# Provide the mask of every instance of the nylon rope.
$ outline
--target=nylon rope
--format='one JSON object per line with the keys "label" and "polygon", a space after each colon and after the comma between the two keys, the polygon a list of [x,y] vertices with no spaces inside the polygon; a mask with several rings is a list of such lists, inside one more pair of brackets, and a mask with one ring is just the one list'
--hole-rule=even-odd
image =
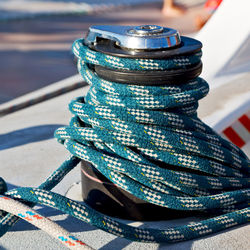
{"label": "nylon rope", "polygon": [[[85,80],[90,84],[90,88],[86,96],[74,99],[68,106],[73,116],[68,127],[59,128],[54,135],[67,149],[72,154],[48,179],[37,188],[19,188],[7,191],[5,181],[0,178],[0,193],[7,197],[23,200],[30,207],[37,203],[52,207],[60,210],[110,233],[135,241],[148,242],[173,242],[193,239],[223,230],[233,226],[249,222],[250,210],[248,203],[250,194],[249,183],[249,160],[242,150],[221,137],[197,117],[198,100],[206,96],[209,90],[208,84],[201,78],[196,78],[178,85],[169,84],[162,86],[141,86],[121,84],[104,80],[98,77],[92,70],[92,65],[101,65],[108,68],[128,70],[161,70],[186,68],[201,61],[201,51],[192,55],[174,57],[167,60],[135,59],[121,58],[107,55],[94,51],[83,45],[83,40],[76,40],[73,45],[73,51],[78,59],[78,70]],[[200,222],[166,229],[138,228],[127,225],[94,210],[86,204],[76,202],[70,199],[50,191],[54,187],[62,180],[64,176],[78,164],[82,160],[89,162],[107,178],[116,185],[144,201],[171,209],[204,212],[209,218]],[[14,215],[2,212],[0,223],[0,234],[2,235],[19,219]]]}
{"label": "nylon rope", "polygon": [[74,250],[81,249],[92,249],[92,248],[88,246],[74,236],[67,232],[67,231],[57,224],[38,213],[38,212],[23,204],[22,203],[8,197],[1,195],[0,196],[0,209],[9,212],[30,223],[41,229],[61,242],[62,244],[71,249],[76,249]]}

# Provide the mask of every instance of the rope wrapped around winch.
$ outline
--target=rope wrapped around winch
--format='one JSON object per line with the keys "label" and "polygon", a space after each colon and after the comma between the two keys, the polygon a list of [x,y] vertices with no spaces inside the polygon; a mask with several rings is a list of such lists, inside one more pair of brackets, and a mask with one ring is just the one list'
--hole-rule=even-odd
{"label": "rope wrapped around winch", "polygon": [[[84,45],[83,40],[77,40],[73,45],[73,51],[78,60],[78,68],[81,75],[91,86],[86,96],[77,98],[68,105],[73,116],[69,126],[57,129],[55,136],[68,150],[73,155],[38,188],[18,188],[7,192],[2,179],[2,193],[6,196],[30,202],[29,205],[39,203],[59,209],[77,218],[113,234],[136,241],[147,242],[173,242],[187,240],[196,238],[248,222],[250,217],[250,210],[248,206],[250,192],[249,185],[249,159],[239,148],[221,137],[197,117],[198,101],[208,93],[209,87],[205,80],[199,77],[177,85],[169,84],[161,86],[147,86],[115,83],[100,78],[93,70],[93,65],[99,65],[109,68],[123,70],[161,70],[184,69],[201,62],[201,51],[191,55],[172,57],[164,60],[120,58],[94,51]],[[162,230],[146,228],[138,228],[126,225],[96,211],[86,204],[78,203],[60,195],[49,191],[72,169],[78,164],[81,159],[89,162],[108,179],[116,185],[137,197],[153,204],[176,210],[196,210],[209,216],[218,215],[216,217],[187,225]],[[13,214],[3,214],[0,223],[0,231],[3,235],[17,219]]]}

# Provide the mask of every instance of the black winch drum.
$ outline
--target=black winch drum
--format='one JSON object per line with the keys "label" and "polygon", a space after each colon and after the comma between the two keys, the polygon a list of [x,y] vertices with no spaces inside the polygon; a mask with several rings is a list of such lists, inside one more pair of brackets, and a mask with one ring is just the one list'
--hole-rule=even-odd
{"label": "black winch drum", "polygon": [[[154,25],[132,26],[117,26],[100,25],[90,27],[85,42],[88,47],[94,50],[110,55],[121,57],[133,58],[156,59],[162,60],[170,57],[192,54],[201,50],[202,44],[198,41],[194,39],[182,36],[175,30]],[[159,206],[146,202],[132,195],[111,182],[89,163],[82,160],[81,165],[82,191],[83,200],[94,209],[105,214],[123,219],[147,221],[171,219],[195,215],[198,211],[180,211]],[[95,66],[93,69],[101,78],[123,84],[148,85],[163,85],[169,83],[176,85],[194,78],[200,75],[202,68],[202,64],[200,63],[184,70],[158,71],[144,71],[146,72],[117,70],[110,69],[100,66]],[[135,42],[131,44],[130,39],[133,38]]]}

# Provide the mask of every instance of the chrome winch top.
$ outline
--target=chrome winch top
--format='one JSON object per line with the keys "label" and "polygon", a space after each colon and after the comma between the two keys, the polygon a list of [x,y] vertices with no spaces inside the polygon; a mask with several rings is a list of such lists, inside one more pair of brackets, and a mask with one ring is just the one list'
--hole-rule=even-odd
{"label": "chrome winch top", "polygon": [[183,36],[180,36],[178,31],[170,28],[153,25],[130,26],[110,25],[95,25],[90,27],[88,32],[83,42],[90,48],[105,54],[121,57],[132,58],[161,59],[165,59],[174,56],[190,54],[200,51],[202,46],[201,42],[191,38]]}
{"label": "chrome winch top", "polygon": [[89,32],[85,40],[87,45],[97,43],[99,39],[106,39],[114,41],[116,45],[126,49],[147,50],[162,49],[171,48],[180,45],[181,39],[178,31],[170,28],[167,28],[155,25],[128,26],[118,26],[100,25],[96,25],[89,28]]}
{"label": "chrome winch top", "polygon": [[[188,37],[180,36],[177,30],[165,27],[154,25],[128,26],[103,25],[90,26],[87,36],[83,41],[85,45],[92,49],[101,53],[117,57],[125,58],[144,59],[151,59],[164,60],[173,57],[191,55],[197,52],[201,51],[202,44],[198,41]],[[202,63],[200,62],[184,69],[166,70],[154,70],[145,72],[136,70],[134,71],[127,71],[105,67],[98,65],[94,65],[94,70],[97,75],[105,80],[128,84],[156,85],[170,83],[179,83],[186,79],[186,80],[195,78],[201,73],[202,67]]]}

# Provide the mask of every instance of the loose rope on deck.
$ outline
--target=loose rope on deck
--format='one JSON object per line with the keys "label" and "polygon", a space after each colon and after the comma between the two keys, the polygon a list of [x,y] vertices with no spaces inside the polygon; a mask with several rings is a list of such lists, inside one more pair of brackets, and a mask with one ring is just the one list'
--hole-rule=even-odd
{"label": "loose rope on deck", "polygon": [[72,235],[60,226],[54,222],[43,216],[36,211],[18,201],[2,195],[0,195],[0,209],[10,213],[32,224],[37,227],[46,232],[53,237],[61,242],[62,244],[71,249],[80,250],[84,249],[88,250],[93,249],[84,243],[76,238],[76,237]]}
{"label": "loose rope on deck", "polygon": [[[128,70],[151,70],[184,69],[200,62],[201,52],[188,56],[180,56],[165,60],[130,59],[111,56],[94,51],[83,45],[83,40],[77,40],[73,46],[73,52],[78,58],[78,68],[83,77],[91,86],[86,96],[77,98],[70,103],[69,108],[73,115],[69,126],[56,130],[55,136],[69,151],[72,155],[38,188],[22,188],[6,191],[5,182],[0,180],[1,193],[10,197],[30,202],[30,206],[38,203],[53,207],[106,231],[134,241],[149,242],[173,242],[193,239],[223,230],[236,225],[247,223],[250,217],[249,198],[250,194],[249,181],[249,159],[238,147],[223,139],[197,117],[198,100],[204,97],[209,91],[208,85],[202,78],[197,78],[179,85],[170,84],[162,86],[141,86],[121,84],[100,79],[91,69],[90,65],[101,65],[108,68]],[[89,162],[114,184],[141,199],[154,204],[172,209],[185,210],[196,210],[215,217],[195,223],[163,230],[147,228],[138,228],[126,225],[96,211],[85,204],[78,203],[60,195],[49,191],[72,169],[79,163],[81,159]],[[2,236],[17,220],[16,216],[9,214],[5,214],[1,216],[0,231]]]}

